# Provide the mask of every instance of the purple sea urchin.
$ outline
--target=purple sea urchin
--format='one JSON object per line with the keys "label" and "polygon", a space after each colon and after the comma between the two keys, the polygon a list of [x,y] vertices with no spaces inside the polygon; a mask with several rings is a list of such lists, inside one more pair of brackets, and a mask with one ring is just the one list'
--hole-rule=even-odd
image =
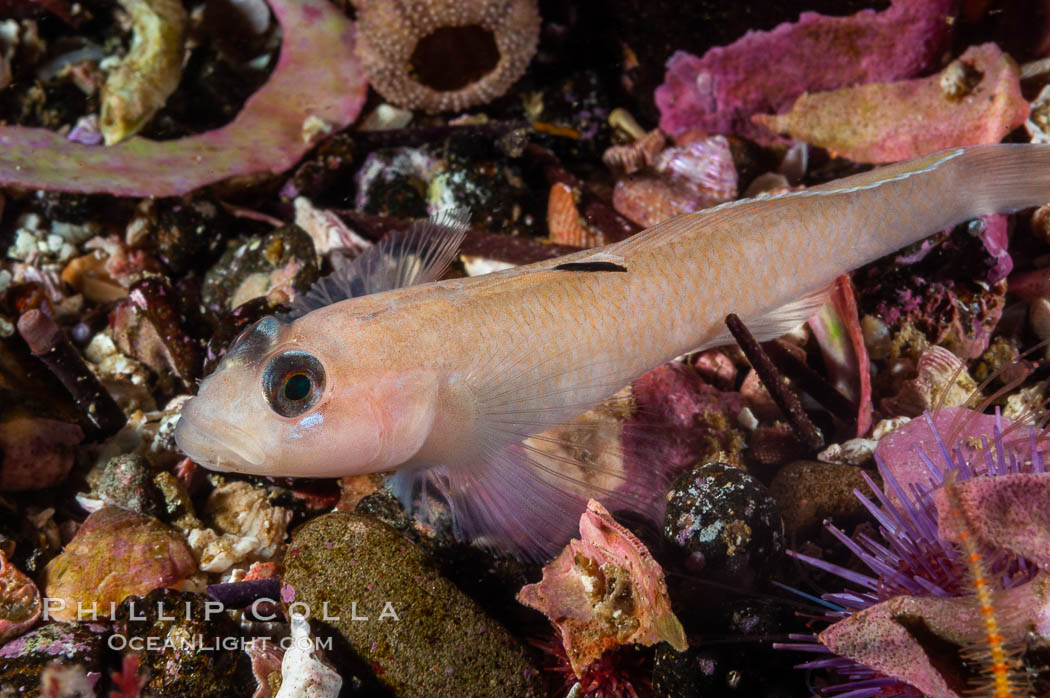
{"label": "purple sea urchin", "polygon": [[[935,446],[933,459],[923,449],[923,441],[914,444],[915,453],[930,475],[925,485],[916,479],[905,485],[894,475],[899,465],[885,462],[886,451],[875,456],[886,487],[883,491],[868,479],[878,503],[856,493],[880,525],[881,542],[861,533],[854,540],[830,524],[827,529],[854,553],[873,573],[864,574],[799,553],[791,553],[797,558],[861,587],[821,596],[828,609],[824,616],[834,624],[817,636],[795,635],[797,642],[777,646],[834,655],[803,664],[799,667],[834,669],[849,680],[826,690],[826,694],[859,698],[874,696],[958,695],[930,661],[921,644],[898,620],[909,613],[923,622],[932,633],[958,645],[969,632],[949,629],[939,614],[952,605],[955,623],[971,625],[979,638],[981,625],[977,609],[960,608],[972,588],[958,547],[938,532],[938,515],[943,513],[935,495],[945,484],[989,477],[1046,472],[1032,431],[1025,450],[1004,436],[1006,421],[997,417],[990,436],[973,428],[981,415],[966,411],[956,439],[945,444],[937,424],[946,415],[924,415]],[[1039,574],[1033,564],[1006,548],[983,549],[989,577],[1012,597],[1025,595],[1024,588]],[[1040,609],[1020,607],[1008,633],[1017,641]],[[868,639],[867,653],[861,658],[852,643],[863,633]],[[882,632],[892,627],[892,639]],[[960,616],[973,610],[973,617]]]}

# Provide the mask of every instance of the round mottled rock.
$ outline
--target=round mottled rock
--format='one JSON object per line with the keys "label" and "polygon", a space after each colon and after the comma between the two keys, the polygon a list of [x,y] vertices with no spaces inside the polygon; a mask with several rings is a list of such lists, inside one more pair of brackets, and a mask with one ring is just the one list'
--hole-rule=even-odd
{"label": "round mottled rock", "polygon": [[160,493],[153,482],[150,463],[146,458],[133,454],[124,454],[109,459],[104,466],[97,486],[99,498],[106,504],[152,516],[159,516],[162,510]]}
{"label": "round mottled rock", "polygon": [[278,227],[266,235],[251,237],[239,246],[231,247],[205,275],[202,291],[202,299],[207,309],[217,312],[231,310],[252,299],[266,296],[284,301],[307,291],[318,275],[313,242],[309,235],[295,224]]}
{"label": "round mottled rock", "polygon": [[480,697],[487,696],[543,696],[542,682],[520,643],[501,625],[483,612],[479,606],[438,573],[420,549],[391,527],[366,516],[334,513],[315,518],[298,530],[286,554],[282,596],[290,612],[309,612],[315,621],[327,610],[327,620],[314,626],[321,636],[335,632],[334,651],[347,647],[349,656],[334,654],[330,658],[338,667],[351,662],[371,667],[376,682],[401,697],[448,695]]}
{"label": "round mottled rock", "polygon": [[688,571],[708,579],[730,583],[741,588],[751,587],[769,571],[783,547],[783,524],[775,502],[767,488],[746,472],[723,463],[711,462],[685,471],[676,478],[669,493],[664,522],[664,536],[687,554],[685,565]]}
{"label": "round mottled rock", "polygon": [[777,504],[788,533],[811,532],[822,524],[825,519],[832,519],[841,524],[865,516],[866,510],[852,491],[857,489],[871,496],[870,490],[863,478],[863,469],[856,466],[824,463],[816,461],[800,460],[787,464],[779,470],[770,485],[770,492]]}
{"label": "round mottled rock", "polygon": [[160,260],[177,275],[183,273],[202,257],[210,257],[215,254],[227,233],[230,224],[229,215],[210,193],[196,192],[185,197],[162,199],[156,203],[156,221],[148,238]]}

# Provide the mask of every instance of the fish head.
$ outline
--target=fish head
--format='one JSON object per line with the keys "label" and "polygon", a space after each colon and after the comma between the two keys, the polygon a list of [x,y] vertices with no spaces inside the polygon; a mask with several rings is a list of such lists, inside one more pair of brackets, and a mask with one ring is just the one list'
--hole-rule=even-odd
{"label": "fish head", "polygon": [[388,470],[407,458],[406,451],[419,447],[429,430],[428,405],[432,404],[436,385],[423,376],[377,372],[367,358],[359,363],[323,341],[308,341],[295,326],[268,316],[245,331],[234,343],[214,373],[202,381],[198,394],[184,405],[174,436],[180,449],[194,461],[212,470],[285,477],[337,477]]}

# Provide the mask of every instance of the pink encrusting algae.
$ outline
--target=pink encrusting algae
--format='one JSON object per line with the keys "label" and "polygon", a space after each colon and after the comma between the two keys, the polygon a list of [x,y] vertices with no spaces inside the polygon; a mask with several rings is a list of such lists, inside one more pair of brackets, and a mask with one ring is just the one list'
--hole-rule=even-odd
{"label": "pink encrusting algae", "polygon": [[[973,492],[994,492],[993,497],[1005,502],[1002,485],[1014,485],[1014,479],[1046,481],[1047,475],[1034,430],[1018,430],[1007,420],[995,417],[989,430],[987,415],[956,409],[914,420],[928,427],[929,441],[910,440],[912,457],[925,471],[904,482],[893,473],[901,471],[897,448],[875,453],[885,490],[865,476],[878,502],[854,492],[879,524],[881,541],[860,533],[853,539],[830,524],[827,529],[872,571],[867,575],[794,551],[791,555],[860,587],[823,595],[826,619],[833,624],[816,636],[795,635],[796,643],[780,643],[779,648],[838,655],[801,664],[801,668],[832,668],[848,679],[827,689],[827,694],[856,696],[932,696],[959,698],[958,686],[930,662],[921,640],[909,631],[905,618],[920,618],[935,636],[992,658],[980,667],[991,675],[990,696],[1018,695],[1016,671],[1006,646],[1016,646],[1032,627],[1045,636],[1047,622],[1045,561],[1023,556],[1024,547],[1012,541],[1033,539],[1022,535],[994,541],[978,535],[1003,507],[975,508]],[[996,530],[1032,529],[1024,513]],[[959,416],[957,437],[946,443],[947,423]],[[1032,499],[1021,510],[1037,515],[1043,505]],[[1011,506],[1024,504],[1026,499],[1013,496]]]}
{"label": "pink encrusting algae", "polygon": [[[830,17],[804,11],[796,23],[785,23],[767,32],[751,31],[729,46],[713,48],[700,58],[678,50],[668,61],[666,80],[653,95],[661,114],[660,128],[675,137],[691,129],[743,136],[764,144],[775,140],[775,134],[749,120],[752,114],[786,110],[799,95],[869,82],[898,80],[919,75],[937,60],[950,34],[956,3],[952,0],[895,0],[889,9],[877,13],[868,9],[848,17]],[[770,56],[776,56],[775,68],[770,68]]]}
{"label": "pink encrusting algae", "polygon": [[[272,8],[284,31],[280,58],[266,85],[250,97],[234,121],[220,128],[171,141],[157,141],[136,137],[108,147],[83,145],[47,129],[16,126],[0,126],[0,184],[72,192],[103,192],[120,196],[174,196],[233,176],[282,172],[295,163],[319,138],[354,121],[364,103],[368,87],[354,52],[355,33],[352,22],[324,0],[271,0]],[[316,48],[323,44],[329,54],[323,62],[316,59]]]}

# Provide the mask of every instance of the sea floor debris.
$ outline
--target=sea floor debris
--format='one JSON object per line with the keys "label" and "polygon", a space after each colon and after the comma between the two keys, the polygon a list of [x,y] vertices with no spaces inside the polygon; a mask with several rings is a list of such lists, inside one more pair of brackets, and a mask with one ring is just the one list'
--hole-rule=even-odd
{"label": "sea floor debris", "polygon": [[[222,360],[243,361],[244,347],[227,351],[265,316],[289,317],[321,276],[385,258],[383,238],[448,209],[469,210],[471,224],[445,278],[476,276],[620,241],[683,212],[808,188],[940,148],[982,142],[1050,142],[1050,9],[1043,3],[916,0],[720,4],[354,0],[122,0],[116,3],[0,0],[0,696],[531,696],[613,698],[848,696],[852,698],[1050,694],[1049,510],[1050,336],[1050,206],[968,221],[841,277],[819,312],[780,339],[758,342],[727,306],[728,339],[641,374],[610,401],[525,442],[552,477],[591,477],[605,496],[579,499],[580,536],[548,560],[519,560],[490,532],[464,540],[462,499],[441,476],[394,493],[381,474],[328,480],[212,473],[180,453],[173,436],[184,404]],[[662,472],[661,518],[629,507],[633,476]],[[477,366],[513,371],[514,357],[481,356]]]}

